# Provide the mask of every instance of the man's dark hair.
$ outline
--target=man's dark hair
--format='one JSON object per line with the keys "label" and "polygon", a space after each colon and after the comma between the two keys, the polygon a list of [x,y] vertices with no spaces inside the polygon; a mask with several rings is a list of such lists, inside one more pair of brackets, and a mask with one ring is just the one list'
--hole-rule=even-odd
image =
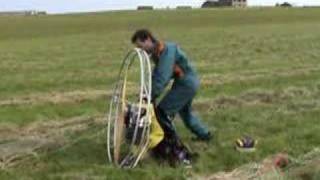
{"label": "man's dark hair", "polygon": [[131,39],[131,42],[134,43],[139,39],[139,40],[143,42],[147,39],[150,38],[153,42],[157,42],[156,38],[155,38],[149,30],[145,29],[139,29],[141,30],[137,30],[133,35]]}

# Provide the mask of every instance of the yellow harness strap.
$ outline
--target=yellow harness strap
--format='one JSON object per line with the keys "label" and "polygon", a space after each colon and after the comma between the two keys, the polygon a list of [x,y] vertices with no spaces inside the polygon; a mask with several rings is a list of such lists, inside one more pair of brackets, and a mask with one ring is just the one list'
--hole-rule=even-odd
{"label": "yellow harness strap", "polygon": [[151,117],[151,127],[149,139],[149,149],[153,148],[157,145],[163,140],[164,136],[164,132],[159,123],[156,117],[153,106],[154,105],[150,105]]}

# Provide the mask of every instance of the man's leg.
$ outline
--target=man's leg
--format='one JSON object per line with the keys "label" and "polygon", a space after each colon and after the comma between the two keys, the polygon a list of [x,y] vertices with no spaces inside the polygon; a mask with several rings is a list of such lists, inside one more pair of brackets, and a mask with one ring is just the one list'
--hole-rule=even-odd
{"label": "man's leg", "polygon": [[181,108],[187,103],[189,99],[187,94],[182,91],[184,89],[176,87],[173,87],[163,99],[155,109],[158,121],[164,131],[165,135],[164,139],[160,143],[160,144],[153,149],[154,154],[160,157],[168,159],[171,166],[175,166],[176,163],[183,163],[190,162],[191,155],[189,151],[183,144],[180,139],[172,121],[173,121],[175,114],[178,113]]}
{"label": "man's leg", "polygon": [[155,109],[155,114],[156,112],[157,119],[160,125],[164,132],[166,138],[167,137],[171,137],[169,138],[176,137],[176,135],[177,137],[175,128],[172,122],[172,121],[174,117],[173,115],[170,116],[166,111],[161,108],[162,107],[157,106]]}
{"label": "man's leg", "polygon": [[175,135],[176,135],[175,128],[172,122],[172,121],[177,113],[187,104],[190,99],[191,95],[192,96],[191,92],[190,92],[182,87],[180,87],[174,86],[161,101],[157,107],[156,108],[156,114],[158,117],[159,123],[163,129],[165,133],[166,134],[170,136]]}
{"label": "man's leg", "polygon": [[197,137],[203,140],[209,140],[210,138],[210,134],[208,130],[201,122],[192,112],[192,98],[179,112],[179,114],[187,128],[193,132]]}

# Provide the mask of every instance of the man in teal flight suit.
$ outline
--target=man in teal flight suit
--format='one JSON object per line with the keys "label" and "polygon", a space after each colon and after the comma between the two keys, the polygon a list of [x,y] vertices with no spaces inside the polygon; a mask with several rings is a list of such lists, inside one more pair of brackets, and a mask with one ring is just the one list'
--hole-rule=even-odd
{"label": "man in teal flight suit", "polygon": [[192,112],[191,105],[200,84],[196,73],[190,63],[189,59],[183,51],[179,47],[176,43],[168,42],[163,43],[159,41],[146,29],[143,29],[136,31],[132,37],[132,43],[146,51],[151,57],[155,65],[152,75],[152,103],[160,96],[172,78],[174,81],[172,87],[157,106],[156,111],[160,124],[164,131],[166,136],[169,137],[176,136],[176,131],[172,123],[174,116],[178,113],[186,126],[191,132],[195,134],[198,140],[209,141],[212,136],[208,130]]}

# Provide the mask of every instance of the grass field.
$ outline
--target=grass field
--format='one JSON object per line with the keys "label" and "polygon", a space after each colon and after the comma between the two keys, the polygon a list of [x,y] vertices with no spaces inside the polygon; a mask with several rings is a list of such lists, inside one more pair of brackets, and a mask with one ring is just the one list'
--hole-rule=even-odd
{"label": "grass field", "polygon": [[[320,147],[320,62],[320,8],[306,9],[232,9],[210,10],[148,11],[131,11],[69,15],[57,15],[33,17],[0,17],[0,155],[0,179],[178,179],[206,177],[220,171],[228,171],[250,162],[257,162],[278,152],[285,152],[294,157],[298,157]],[[105,121],[103,117],[107,109],[109,96],[115,81],[123,56],[131,49],[130,38],[133,32],[140,27],[147,27],[162,39],[177,42],[193,60],[201,79],[201,88],[193,106],[197,113],[215,134],[214,140],[208,144],[189,141],[192,136],[183,126],[179,118],[175,121],[183,139],[191,148],[200,153],[200,158],[194,165],[191,174],[187,174],[183,168],[174,169],[164,165],[160,166],[150,159],[143,160],[136,169],[123,171],[107,164],[106,149]],[[233,149],[234,140],[243,135],[249,135],[259,140],[256,153],[246,154],[239,153]],[[320,179],[320,166],[314,166],[306,173],[296,174],[291,178],[304,179],[306,174],[309,179]]]}

